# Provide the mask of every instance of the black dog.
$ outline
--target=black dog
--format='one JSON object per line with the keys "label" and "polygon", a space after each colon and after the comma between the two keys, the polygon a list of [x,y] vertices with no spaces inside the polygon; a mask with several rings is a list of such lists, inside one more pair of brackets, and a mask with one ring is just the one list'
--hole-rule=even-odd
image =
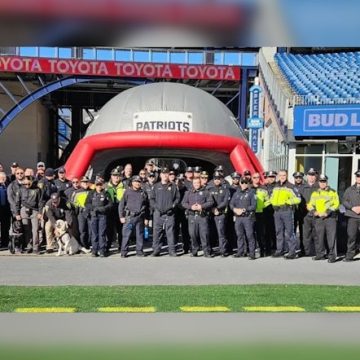
{"label": "black dog", "polygon": [[9,236],[10,234],[10,239],[9,243],[8,248],[11,254],[15,254],[16,251],[22,253],[23,249],[23,227],[22,222],[18,220],[14,220],[10,229]]}

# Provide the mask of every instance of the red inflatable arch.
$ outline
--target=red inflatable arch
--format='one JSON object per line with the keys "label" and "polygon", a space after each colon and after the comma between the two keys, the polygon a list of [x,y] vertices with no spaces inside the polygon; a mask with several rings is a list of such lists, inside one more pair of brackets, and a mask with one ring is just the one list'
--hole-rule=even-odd
{"label": "red inflatable arch", "polygon": [[123,132],[103,133],[86,137],[80,140],[65,165],[68,178],[84,176],[95,154],[100,151],[112,149],[144,149],[144,154],[146,154],[146,149],[152,148],[165,149],[187,149],[216,152],[228,154],[231,162],[236,171],[242,172],[246,169],[262,173],[263,169],[259,161],[245,140],[239,138],[221,135],[200,133],[172,132],[150,132],[131,131],[127,132]]}

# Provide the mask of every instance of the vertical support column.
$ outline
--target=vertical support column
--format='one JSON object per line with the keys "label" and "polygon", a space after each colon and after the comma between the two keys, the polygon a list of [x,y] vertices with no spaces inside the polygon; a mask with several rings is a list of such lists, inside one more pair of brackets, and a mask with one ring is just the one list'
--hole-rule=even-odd
{"label": "vertical support column", "polygon": [[58,159],[58,137],[57,133],[58,121],[57,110],[53,109],[49,109],[48,113],[49,115],[49,131],[48,135],[49,137],[48,148],[48,152],[46,160],[46,163],[47,167],[53,167],[57,165]]}
{"label": "vertical support column", "polygon": [[240,87],[239,88],[240,93],[238,114],[239,122],[240,126],[244,129],[246,128],[247,108],[247,101],[248,85],[248,69],[245,67],[243,67],[242,70]]}

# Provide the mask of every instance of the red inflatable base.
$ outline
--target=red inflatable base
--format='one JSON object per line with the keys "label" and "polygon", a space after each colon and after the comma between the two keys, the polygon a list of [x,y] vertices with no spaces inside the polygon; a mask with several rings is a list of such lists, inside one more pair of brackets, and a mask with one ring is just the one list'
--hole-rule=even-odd
{"label": "red inflatable base", "polygon": [[215,151],[229,154],[230,159],[236,171],[243,172],[246,168],[252,172],[256,171],[262,173],[263,169],[259,161],[250,148],[247,142],[240,138],[200,133],[170,132],[140,132],[120,132],[100,134],[89,136],[82,139],[78,143],[65,165],[68,178],[78,177],[83,176],[88,168],[95,153],[99,151],[120,148],[130,148],[145,149],[152,148],[187,149],[206,151]]}

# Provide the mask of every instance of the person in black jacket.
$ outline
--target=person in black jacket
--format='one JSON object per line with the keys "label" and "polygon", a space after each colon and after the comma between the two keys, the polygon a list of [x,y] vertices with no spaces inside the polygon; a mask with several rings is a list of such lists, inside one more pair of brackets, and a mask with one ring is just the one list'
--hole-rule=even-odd
{"label": "person in black jacket", "polygon": [[50,199],[51,195],[52,194],[58,192],[57,187],[55,184],[54,177],[55,179],[55,173],[54,169],[48,167],[45,171],[45,177],[42,179],[38,181],[37,186],[41,189],[44,203],[45,203]]}
{"label": "person in black jacket", "polygon": [[347,233],[348,237],[347,242],[347,250],[346,255],[344,259],[345,262],[349,262],[353,261],[356,253],[357,240],[360,230],[360,170],[355,171],[356,181],[354,185],[347,188],[344,194],[342,203],[346,210],[345,215],[348,219],[347,228]]}
{"label": "person in black jacket", "polygon": [[107,241],[106,234],[107,220],[107,216],[110,211],[112,207],[112,202],[108,194],[104,188],[104,181],[99,178],[95,182],[95,190],[91,191],[88,195],[86,199],[85,206],[86,210],[90,215],[90,221],[92,234],[91,238],[92,246],[92,256],[96,257],[98,256],[103,257],[107,256]]}
{"label": "person in black jacket", "polygon": [[34,178],[29,176],[24,178],[23,184],[16,196],[15,209],[16,220],[21,220],[23,224],[25,241],[28,247],[28,253],[33,252],[39,254],[39,221],[42,217],[42,211],[44,204],[42,198],[41,190],[33,184]]}
{"label": "person in black jacket", "polygon": [[63,220],[67,222],[69,229],[69,233],[71,236],[75,236],[74,219],[74,215],[71,203],[63,198],[60,194],[56,192],[51,194],[50,198],[47,202],[44,209],[44,218],[47,220],[45,224],[45,231],[47,244],[46,249],[46,253],[52,253],[56,247],[55,234],[54,234],[56,222],[58,220]]}
{"label": "person in black jacket", "polygon": [[182,201],[182,205],[186,210],[188,217],[189,232],[191,240],[192,251],[191,256],[196,257],[200,248],[198,239],[200,238],[201,243],[204,254],[204,257],[210,258],[213,257],[209,240],[209,215],[214,202],[213,198],[208,190],[201,188],[201,182],[200,178],[193,178],[193,186],[192,190],[186,192]]}
{"label": "person in black jacket", "polygon": [[118,208],[120,220],[123,225],[122,236],[123,238],[121,246],[121,257],[125,259],[128,255],[128,244],[131,236],[134,231],[136,232],[136,256],[144,257],[143,247],[144,225],[147,226],[149,217],[149,202],[147,194],[141,187],[141,178],[138,176],[133,176],[129,187],[125,191]]}
{"label": "person in black jacket", "polygon": [[7,196],[7,177],[5,172],[0,172],[0,212],[1,242],[0,247],[8,247],[9,242],[9,238],[10,222],[11,216],[10,207]]}
{"label": "person in black jacket", "polygon": [[255,247],[256,245],[254,233],[256,202],[256,197],[254,189],[249,189],[249,182],[247,178],[243,177],[240,180],[240,187],[232,197],[230,201],[230,207],[234,214],[235,218],[235,229],[237,237],[237,252],[233,257],[241,257],[245,255],[246,247],[245,234],[248,241],[249,251],[249,260],[255,260]]}
{"label": "person in black jacket", "polygon": [[169,168],[162,168],[160,175],[160,181],[154,187],[150,199],[151,206],[154,210],[153,225],[153,252],[152,256],[159,256],[161,251],[161,245],[162,237],[166,234],[168,245],[168,251],[170,256],[177,256],[175,246],[176,245],[175,238],[175,209],[180,200],[180,194],[176,184],[169,181]]}
{"label": "person in black jacket", "polygon": [[[315,230],[316,219],[313,215],[313,213],[308,211],[305,205],[303,209],[304,213],[303,222],[303,253],[304,256],[310,256],[314,255],[315,251],[315,245],[317,241],[316,228]],[[310,168],[307,173],[307,179],[306,183],[301,187],[300,193],[306,205],[310,202],[310,199],[313,192],[319,189],[319,184],[317,181],[317,176],[318,172],[314,169]]]}
{"label": "person in black jacket", "polygon": [[66,171],[64,167],[60,167],[58,170],[58,178],[55,180],[54,181],[55,186],[57,187],[57,191],[60,195],[62,197],[66,197],[65,195],[65,191],[72,187],[72,183],[68,180],[66,178]]}
{"label": "person in black jacket", "polygon": [[229,255],[227,249],[228,243],[225,231],[225,223],[227,210],[230,198],[230,193],[229,189],[224,186],[223,181],[223,175],[220,171],[215,171],[213,175],[213,186],[208,188],[214,200],[214,204],[212,209],[213,219],[214,220],[217,232],[220,251],[221,256],[225,257]]}

